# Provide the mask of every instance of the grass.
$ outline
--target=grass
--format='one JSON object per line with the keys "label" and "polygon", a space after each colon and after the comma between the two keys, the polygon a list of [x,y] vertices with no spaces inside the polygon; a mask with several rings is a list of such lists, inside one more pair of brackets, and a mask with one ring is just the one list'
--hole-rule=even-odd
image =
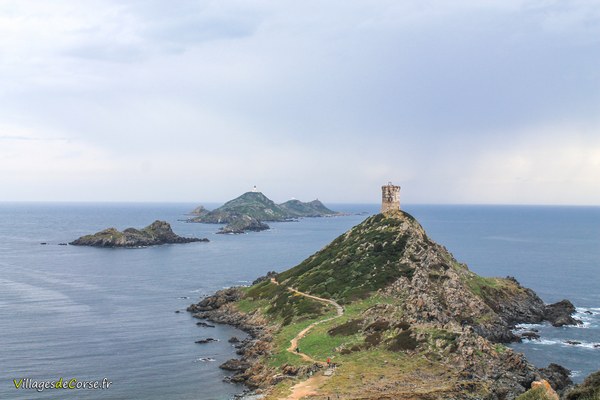
{"label": "grass", "polygon": [[[392,398],[395,391],[399,392],[424,395],[449,391],[454,389],[456,381],[451,376],[450,367],[437,363],[432,363],[422,356],[387,351],[378,347],[370,350],[353,353],[343,357],[335,374],[327,381],[322,390],[328,394],[339,394],[341,398],[353,398],[358,395],[362,398],[375,398],[382,393],[376,387],[384,388]],[[372,388],[373,394],[367,391]]]}
{"label": "grass", "polygon": [[292,380],[284,380],[276,385],[270,390],[268,394],[263,400],[276,400],[286,398],[291,392],[291,387],[297,382]]}
{"label": "grass", "polygon": [[404,276],[411,278],[413,271],[410,266],[399,261],[406,248],[408,237],[401,227],[407,219],[386,216],[379,214],[372,217],[336,239],[329,245],[292,269],[279,274],[279,280],[300,290],[322,297],[332,298],[343,303],[348,303],[368,297],[379,289]]}
{"label": "grass", "polygon": [[315,359],[323,361],[330,357],[342,357],[342,355],[335,350],[342,347],[349,348],[355,345],[362,345],[365,341],[365,335],[354,328],[347,332],[348,334],[333,335],[328,332],[336,328],[359,320],[363,312],[375,305],[382,304],[394,304],[398,302],[398,299],[391,297],[378,295],[374,295],[364,300],[355,302],[346,306],[344,315],[340,317],[316,326],[299,342],[299,346],[303,352]]}
{"label": "grass", "polygon": [[553,398],[548,396],[546,391],[541,387],[537,387],[533,389],[531,389],[517,397],[515,400],[553,400]]}
{"label": "grass", "polygon": [[492,278],[482,277],[474,274],[468,278],[466,283],[473,293],[482,298],[485,290],[490,288],[493,289],[498,289],[504,286],[501,278]]}

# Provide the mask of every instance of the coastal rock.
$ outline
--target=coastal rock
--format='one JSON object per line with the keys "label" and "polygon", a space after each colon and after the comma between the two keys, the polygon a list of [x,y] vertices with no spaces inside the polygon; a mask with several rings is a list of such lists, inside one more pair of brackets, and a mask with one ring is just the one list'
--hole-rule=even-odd
{"label": "coastal rock", "polygon": [[277,272],[275,271],[269,271],[267,274],[256,279],[252,282],[252,285],[255,285],[264,281],[267,281],[271,279],[271,278],[275,278],[277,276]]}
{"label": "coastal rock", "polygon": [[199,216],[203,216],[207,215],[210,211],[205,208],[204,206],[200,205],[190,212],[191,215]]}
{"label": "coastal rock", "polygon": [[576,319],[571,316],[576,312],[575,306],[568,300],[562,300],[562,301],[552,304],[546,306],[544,313],[544,319],[550,321],[553,326],[558,327],[569,325],[575,325],[582,324],[582,321]]}
{"label": "coastal rock", "polygon": [[121,232],[113,228],[109,228],[91,235],[82,236],[69,244],[73,245],[112,248],[116,247],[129,248],[167,244],[187,243],[196,242],[208,242],[208,239],[190,238],[182,237],[177,235],[173,232],[169,223],[157,220],[148,226],[140,230],[133,228],[128,228]]}
{"label": "coastal rock", "polygon": [[207,339],[202,339],[195,341],[195,343],[200,344],[205,344],[213,342],[217,342],[218,340],[219,339],[209,338],[205,338]]}
{"label": "coastal rock", "polygon": [[219,366],[219,368],[230,371],[238,372],[242,372],[248,370],[246,369],[250,368],[250,364],[247,362],[241,360],[235,359],[230,359],[224,363]]}
{"label": "coastal rock", "polygon": [[262,231],[270,229],[269,225],[259,221],[255,218],[245,215],[231,221],[231,222],[217,232],[219,234],[242,234],[249,231],[256,232]]}
{"label": "coastal rock", "polygon": [[540,335],[537,333],[530,331],[526,331],[528,332],[524,332],[520,333],[519,337],[522,339],[531,340],[536,340],[540,339]]}
{"label": "coastal rock", "polygon": [[570,377],[571,371],[555,363],[551,363],[545,368],[540,368],[540,373],[544,379],[546,379],[551,385],[553,389],[557,391],[561,391],[573,384],[573,382]]}
{"label": "coastal rock", "polygon": [[600,371],[596,371],[585,378],[582,384],[578,385],[571,389],[567,392],[565,398],[568,400],[594,400],[600,398]]}
{"label": "coastal rock", "polygon": [[217,292],[212,296],[207,297],[200,301],[199,303],[190,305],[187,309],[188,312],[197,313],[203,311],[208,311],[217,309],[227,303],[234,302],[242,298],[242,294],[239,288],[233,287],[232,288],[224,289]]}
{"label": "coastal rock", "polygon": [[197,322],[196,325],[199,326],[209,328],[215,328],[215,325],[212,325],[205,322]]}

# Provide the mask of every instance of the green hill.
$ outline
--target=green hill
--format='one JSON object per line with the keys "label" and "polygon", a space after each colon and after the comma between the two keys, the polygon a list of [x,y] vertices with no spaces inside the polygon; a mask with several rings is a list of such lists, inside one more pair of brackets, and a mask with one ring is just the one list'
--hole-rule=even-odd
{"label": "green hill", "polygon": [[187,221],[191,222],[214,223],[238,223],[240,218],[250,218],[254,220],[270,222],[283,221],[301,217],[317,217],[338,214],[323,205],[320,201],[316,200],[306,203],[295,200],[291,200],[280,205],[278,205],[260,192],[247,192],[212,211],[208,211],[204,207],[200,206],[191,212],[195,216]]}
{"label": "green hill", "polygon": [[337,215],[338,213],[329,209],[322,204],[319,200],[314,200],[310,202],[302,202],[298,200],[294,199],[295,200],[290,200],[279,205],[282,209],[286,211],[290,216],[295,217],[319,217],[326,216]]}
{"label": "green hill", "polygon": [[[537,369],[521,355],[500,344],[518,339],[511,329],[518,323],[538,323],[544,320],[571,319],[569,302],[548,306],[531,290],[523,287],[513,278],[485,278],[479,276],[460,263],[442,246],[429,239],[421,225],[409,214],[398,211],[374,215],[337,238],[324,248],[289,270],[259,280],[251,287],[225,289],[189,307],[196,317],[231,324],[245,329],[253,338],[242,351],[243,365],[233,379],[268,391],[267,399],[286,398],[299,378],[308,378],[315,372],[314,361],[332,359],[341,366],[326,380],[321,381],[316,398],[381,399],[511,399],[526,391],[534,380],[545,378],[562,388],[569,382],[566,369],[556,374]],[[302,349],[302,358],[294,349]]]}
{"label": "green hill", "polygon": [[259,192],[246,192],[240,196],[227,202],[222,206],[196,218],[194,222],[215,223],[230,223],[242,216],[248,216],[259,221],[282,221],[289,218],[286,212],[263,194]]}

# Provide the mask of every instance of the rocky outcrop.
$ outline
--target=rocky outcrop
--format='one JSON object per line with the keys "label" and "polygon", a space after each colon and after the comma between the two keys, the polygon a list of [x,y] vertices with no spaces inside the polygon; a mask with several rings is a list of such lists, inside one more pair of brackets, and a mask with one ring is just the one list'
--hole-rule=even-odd
{"label": "rocky outcrop", "polygon": [[243,294],[240,288],[229,288],[217,292],[212,296],[205,298],[198,303],[190,305],[187,310],[196,318],[206,319],[218,323],[227,324],[238,328],[249,334],[249,338],[236,343],[237,353],[242,357],[238,360],[233,359],[226,362],[219,367],[235,372],[237,372],[227,379],[232,382],[244,383],[251,388],[264,387],[270,385],[273,381],[274,371],[263,363],[257,362],[272,351],[272,335],[273,329],[270,323],[261,315],[257,313],[242,313],[235,307],[235,302],[241,299]]}
{"label": "rocky outcrop", "polygon": [[576,386],[567,392],[565,398],[568,400],[595,400],[600,398],[600,371],[598,371],[593,373],[586,377],[582,384]]}
{"label": "rocky outcrop", "polygon": [[544,319],[549,321],[553,326],[558,327],[569,325],[575,325],[582,324],[582,321],[576,319],[571,316],[577,311],[575,307],[569,300],[562,300],[562,301],[546,306],[543,315]]}
{"label": "rocky outcrop", "polygon": [[199,216],[203,216],[207,215],[210,211],[205,208],[204,206],[200,205],[190,212],[190,215]]}
{"label": "rocky outcrop", "polygon": [[140,230],[133,228],[128,228],[121,232],[114,228],[109,228],[91,235],[83,236],[70,243],[71,245],[101,247],[110,248],[117,247],[130,248],[168,244],[186,243],[195,242],[208,242],[208,239],[188,238],[179,236],[174,233],[169,223],[157,220],[150,225]]}
{"label": "rocky outcrop", "polygon": [[271,228],[266,224],[252,217],[246,215],[232,221],[224,227],[220,229],[217,233],[220,234],[242,234],[249,231],[253,232],[257,232],[267,230]]}
{"label": "rocky outcrop", "polygon": [[[479,276],[460,263],[443,247],[430,240],[418,222],[408,214],[398,211],[372,216],[336,239],[330,244],[295,267],[277,274],[275,284],[267,278],[260,279],[249,289],[232,288],[220,291],[187,309],[197,317],[240,327],[251,334],[251,339],[239,349],[243,361],[249,364],[248,368],[238,372],[235,379],[253,386],[265,387],[299,371],[289,366],[275,370],[265,361],[273,348],[272,334],[284,326],[317,317],[326,311],[313,304],[300,291],[350,306],[364,302],[375,302],[351,319],[339,323],[326,331],[329,336],[347,336],[353,339],[335,341],[341,344],[327,351],[342,357],[353,353],[379,349],[389,353],[403,353],[400,357],[430,360],[430,367],[444,365],[446,375],[435,389],[441,391],[427,398],[442,398],[502,400],[513,399],[527,391],[533,382],[545,379],[558,391],[568,383],[568,371],[556,364],[540,371],[527,361],[524,356],[498,343],[518,340],[513,331],[517,323],[538,323],[546,319],[558,320],[571,310],[566,301],[548,306],[530,289],[524,287],[514,278],[485,278]],[[389,398],[396,379],[418,379],[398,367],[403,376],[385,383],[367,382],[370,393],[364,399]],[[246,307],[255,301],[261,305],[249,314],[241,313],[236,304],[243,299]],[[420,373],[434,378],[436,374],[424,368]],[[298,291],[290,293],[290,286]]]}
{"label": "rocky outcrop", "polygon": [[562,391],[573,384],[573,382],[570,377],[571,371],[555,363],[551,363],[545,368],[540,368],[540,373],[545,380],[547,380],[555,391]]}

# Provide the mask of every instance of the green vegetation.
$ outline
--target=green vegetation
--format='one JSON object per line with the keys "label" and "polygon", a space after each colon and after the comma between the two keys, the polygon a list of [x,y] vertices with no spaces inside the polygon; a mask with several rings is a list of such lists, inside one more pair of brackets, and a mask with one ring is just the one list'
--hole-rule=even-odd
{"label": "green vegetation", "polygon": [[248,303],[249,300],[260,301],[269,301],[269,305],[265,307],[264,311],[267,315],[282,320],[282,325],[288,325],[296,321],[300,321],[317,317],[327,312],[327,306],[319,302],[291,292],[284,287],[274,284],[270,281],[264,281],[247,289],[245,297],[246,301],[242,306],[247,309],[260,306]]}
{"label": "green vegetation", "polygon": [[412,277],[413,270],[409,265],[400,262],[409,238],[400,228],[405,220],[379,214],[368,219],[345,234],[337,238],[329,245],[297,266],[280,274],[278,278],[281,282],[318,296],[335,299],[340,302],[347,303],[368,297],[374,292],[390,284],[402,276]]}
{"label": "green vegetation", "polygon": [[190,219],[189,222],[220,223],[231,223],[245,217],[258,221],[282,221],[300,217],[314,217],[338,214],[323,205],[320,201],[316,200],[306,203],[296,200],[291,200],[282,204],[278,205],[271,200],[262,193],[258,192],[247,192],[234,199],[229,201],[220,207],[212,211],[208,211],[201,206],[191,212],[197,216]]}
{"label": "green vegetation", "polygon": [[279,205],[279,207],[286,211],[290,217],[317,217],[331,215],[336,215],[337,213],[329,209],[322,204],[319,200],[315,200],[310,202],[303,202],[293,199]]}
{"label": "green vegetation", "polygon": [[583,383],[570,390],[565,396],[567,400],[600,400],[600,371],[597,371],[586,377]]}
{"label": "green vegetation", "polygon": [[466,283],[473,293],[481,297],[482,297],[485,291],[489,291],[498,289],[502,287],[503,283],[501,278],[488,278],[479,276],[473,273],[468,279]]}
{"label": "green vegetation", "polygon": [[516,398],[515,400],[552,400],[555,398],[548,396],[547,392],[544,388],[540,387],[536,387],[536,388],[531,389]]}

